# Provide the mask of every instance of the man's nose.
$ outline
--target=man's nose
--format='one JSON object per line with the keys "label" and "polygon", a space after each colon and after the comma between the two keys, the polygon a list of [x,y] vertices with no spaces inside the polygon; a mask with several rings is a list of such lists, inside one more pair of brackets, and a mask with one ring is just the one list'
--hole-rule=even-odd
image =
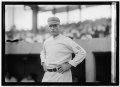
{"label": "man's nose", "polygon": [[51,30],[55,30],[55,28],[53,27],[51,27]]}

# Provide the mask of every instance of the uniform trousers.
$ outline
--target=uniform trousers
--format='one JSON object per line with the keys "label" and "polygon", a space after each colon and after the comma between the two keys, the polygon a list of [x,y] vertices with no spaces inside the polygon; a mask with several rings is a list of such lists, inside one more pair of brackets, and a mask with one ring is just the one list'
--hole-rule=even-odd
{"label": "uniform trousers", "polygon": [[63,74],[56,72],[47,72],[49,71],[45,72],[44,76],[42,80],[42,82],[72,82],[72,75],[71,70],[69,70],[63,73]]}

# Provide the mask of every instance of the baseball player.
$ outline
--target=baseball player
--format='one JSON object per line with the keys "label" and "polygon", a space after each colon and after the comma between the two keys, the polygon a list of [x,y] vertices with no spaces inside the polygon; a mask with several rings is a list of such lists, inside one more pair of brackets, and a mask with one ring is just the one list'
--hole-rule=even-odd
{"label": "baseball player", "polygon": [[[45,41],[43,45],[43,49],[42,49],[40,57],[41,59],[41,65],[42,65],[45,72],[44,76],[42,80],[42,82],[72,82],[72,78],[71,67],[75,67],[79,64],[84,60],[86,56],[86,52],[81,46],[76,43],[71,39],[65,36],[60,34],[60,22],[59,18],[55,17],[52,17],[48,18],[48,23],[52,36]],[[75,53],[75,56],[72,60],[72,53]]]}

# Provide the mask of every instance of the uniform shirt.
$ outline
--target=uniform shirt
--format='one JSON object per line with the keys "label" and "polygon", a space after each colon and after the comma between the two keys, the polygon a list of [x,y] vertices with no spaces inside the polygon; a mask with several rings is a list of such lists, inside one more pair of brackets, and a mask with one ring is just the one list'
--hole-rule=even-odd
{"label": "uniform shirt", "polygon": [[[44,42],[42,51],[41,52],[41,63],[44,62],[48,69],[49,68],[54,68],[58,65],[66,62],[70,63],[71,65],[75,67],[80,63],[81,63],[86,56],[86,52],[81,46],[76,43],[71,39],[67,37],[60,34],[58,36],[54,38],[52,37],[49,38]],[[75,56],[72,60],[72,53],[75,53]]]}

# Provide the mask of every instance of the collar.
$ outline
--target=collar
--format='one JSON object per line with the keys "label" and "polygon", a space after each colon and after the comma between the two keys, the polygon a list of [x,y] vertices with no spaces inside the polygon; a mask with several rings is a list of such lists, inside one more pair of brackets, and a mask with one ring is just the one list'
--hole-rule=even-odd
{"label": "collar", "polygon": [[51,37],[54,39],[56,39],[60,37],[61,35],[60,33],[59,35],[55,37]]}

